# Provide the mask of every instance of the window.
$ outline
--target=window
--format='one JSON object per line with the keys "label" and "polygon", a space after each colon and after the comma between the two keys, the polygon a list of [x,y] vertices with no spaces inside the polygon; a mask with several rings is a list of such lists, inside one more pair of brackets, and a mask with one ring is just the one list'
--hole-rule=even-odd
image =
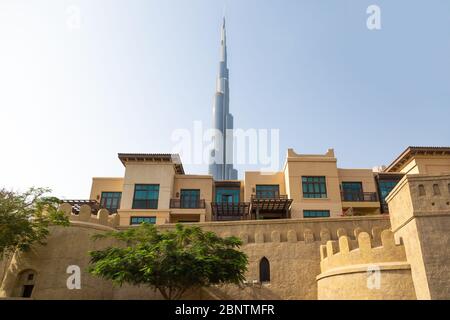
{"label": "window", "polygon": [[303,212],[304,218],[308,218],[325,217],[330,217],[330,211],[328,210],[304,210]]}
{"label": "window", "polygon": [[155,224],[156,222],[156,217],[131,217],[130,221],[130,225],[138,225],[144,223]]}
{"label": "window", "polygon": [[198,208],[199,206],[200,195],[200,191],[199,189],[191,190],[183,189],[181,190],[180,201],[181,199],[180,207],[183,208]]}
{"label": "window", "polygon": [[390,192],[392,191],[399,181],[400,180],[380,180],[379,183],[379,187],[380,199],[382,203],[385,203],[385,199]]}
{"label": "window", "polygon": [[421,184],[418,186],[419,190],[419,196],[425,196],[426,194],[425,188],[424,185]]}
{"label": "window", "polygon": [[434,195],[440,195],[441,193],[440,194],[440,189],[438,184],[433,184],[433,191]]}
{"label": "window", "polygon": [[221,203],[238,203],[240,198],[240,189],[238,188],[229,188],[219,187],[217,188],[216,189],[216,197],[215,195],[216,202]]}
{"label": "window", "polygon": [[269,199],[278,198],[279,196],[279,185],[256,185],[256,197],[260,199]]}
{"label": "window", "polygon": [[364,200],[364,196],[363,191],[362,182],[342,182],[342,197],[343,201],[362,201]]}
{"label": "window", "polygon": [[263,257],[260,262],[259,267],[260,282],[262,283],[265,282],[270,282],[270,265],[268,259],[265,257]]}
{"label": "window", "polygon": [[101,196],[101,200],[100,203],[102,207],[107,209],[111,213],[116,213],[117,211],[120,207],[121,196],[121,192],[102,192]]}
{"label": "window", "polygon": [[159,189],[159,185],[153,185],[155,184],[148,185],[140,184],[136,184],[135,189],[133,202],[132,209],[157,209],[158,207]]}
{"label": "window", "polygon": [[303,197],[306,198],[326,198],[327,196],[326,185],[326,181],[324,176],[319,176],[315,177],[302,177],[302,181]]}

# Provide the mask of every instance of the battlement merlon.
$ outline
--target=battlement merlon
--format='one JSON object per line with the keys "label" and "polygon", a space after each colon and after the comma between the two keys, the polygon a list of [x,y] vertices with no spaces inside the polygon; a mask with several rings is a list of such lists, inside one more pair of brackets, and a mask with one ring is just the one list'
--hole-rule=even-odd
{"label": "battlement merlon", "polygon": [[328,241],[325,245],[321,245],[320,249],[321,259],[321,272],[324,273],[333,269],[351,266],[364,265],[373,265],[391,263],[406,263],[406,256],[403,244],[397,245],[395,242],[393,233],[389,230],[385,230],[381,232],[381,246],[375,247],[373,240],[367,232],[360,232],[357,236],[357,241],[351,241],[348,236],[344,235],[340,236],[338,241]]}
{"label": "battlement merlon", "polygon": [[110,215],[108,209],[102,209],[98,210],[96,215],[92,215],[92,210],[90,206],[85,204],[80,207],[80,211],[78,215],[72,213],[72,206],[68,203],[64,203],[60,205],[59,210],[63,211],[65,215],[69,218],[71,224],[83,224],[93,226],[102,226],[111,228],[115,228],[119,225],[120,217],[118,213]]}

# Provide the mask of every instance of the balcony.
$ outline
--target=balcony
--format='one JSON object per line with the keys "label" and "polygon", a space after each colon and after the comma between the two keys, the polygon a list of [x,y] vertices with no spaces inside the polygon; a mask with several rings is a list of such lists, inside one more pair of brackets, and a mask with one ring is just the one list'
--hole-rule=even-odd
{"label": "balcony", "polygon": [[181,209],[204,209],[205,207],[205,200],[203,199],[188,199],[190,200],[182,199],[170,199],[170,208]]}
{"label": "balcony", "polygon": [[134,199],[132,207],[132,209],[158,209],[158,199]]}
{"label": "balcony", "polygon": [[341,193],[341,197],[342,201],[347,202],[378,202],[378,196],[376,192],[360,192],[346,191],[342,191]]}
{"label": "balcony", "polygon": [[252,202],[253,200],[278,199],[284,199],[284,200],[288,199],[288,196],[286,195],[281,195],[276,192],[256,192],[256,194],[252,194],[251,197]]}
{"label": "balcony", "polygon": [[250,210],[252,219],[275,219],[290,218],[290,207],[293,201],[292,199],[289,199],[287,195],[281,195],[277,192],[269,192],[265,191],[251,195],[251,208]]}
{"label": "balcony", "polygon": [[212,202],[211,205],[213,217],[214,221],[223,221],[244,220],[249,220],[249,208],[250,204],[246,202]]}

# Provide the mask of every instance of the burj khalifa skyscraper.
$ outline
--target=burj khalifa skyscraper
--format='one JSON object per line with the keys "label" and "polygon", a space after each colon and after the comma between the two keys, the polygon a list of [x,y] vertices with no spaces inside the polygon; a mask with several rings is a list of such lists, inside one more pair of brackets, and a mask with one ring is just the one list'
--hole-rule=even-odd
{"label": "burj khalifa skyscraper", "polygon": [[226,32],[225,19],[224,17],[221,33],[221,51],[220,61],[213,106],[213,128],[216,129],[213,139],[213,149],[211,152],[211,157],[209,167],[209,174],[213,175],[215,180],[236,180],[238,175],[237,170],[233,168],[233,117],[229,111],[229,71],[227,65],[227,55]]}

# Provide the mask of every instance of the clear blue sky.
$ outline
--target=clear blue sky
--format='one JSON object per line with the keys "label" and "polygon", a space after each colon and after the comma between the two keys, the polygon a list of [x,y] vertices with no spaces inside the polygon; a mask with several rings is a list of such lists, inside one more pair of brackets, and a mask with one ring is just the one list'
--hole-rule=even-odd
{"label": "clear blue sky", "polygon": [[[284,159],[287,148],[293,147],[298,153],[324,153],[328,147],[334,147],[340,167],[370,168],[391,162],[407,145],[450,145],[450,1],[404,1],[246,0],[235,1],[187,0],[122,1],[2,0],[0,6],[0,133],[2,138],[0,164],[0,185],[21,190],[33,185],[51,187],[56,195],[68,198],[88,198],[92,176],[122,176],[125,169],[117,158],[117,152],[170,152],[173,146],[170,135],[178,128],[192,129],[193,121],[198,120],[209,126],[219,57],[220,26],[225,2],[227,22],[231,95],[231,108],[237,128],[280,128],[280,163]],[[366,9],[371,3],[381,6],[382,30],[370,32],[366,26]],[[69,29],[67,22],[74,6],[80,10],[81,24],[79,29]],[[207,166],[184,165],[188,173],[207,173]],[[247,167],[238,165],[240,177]]]}

